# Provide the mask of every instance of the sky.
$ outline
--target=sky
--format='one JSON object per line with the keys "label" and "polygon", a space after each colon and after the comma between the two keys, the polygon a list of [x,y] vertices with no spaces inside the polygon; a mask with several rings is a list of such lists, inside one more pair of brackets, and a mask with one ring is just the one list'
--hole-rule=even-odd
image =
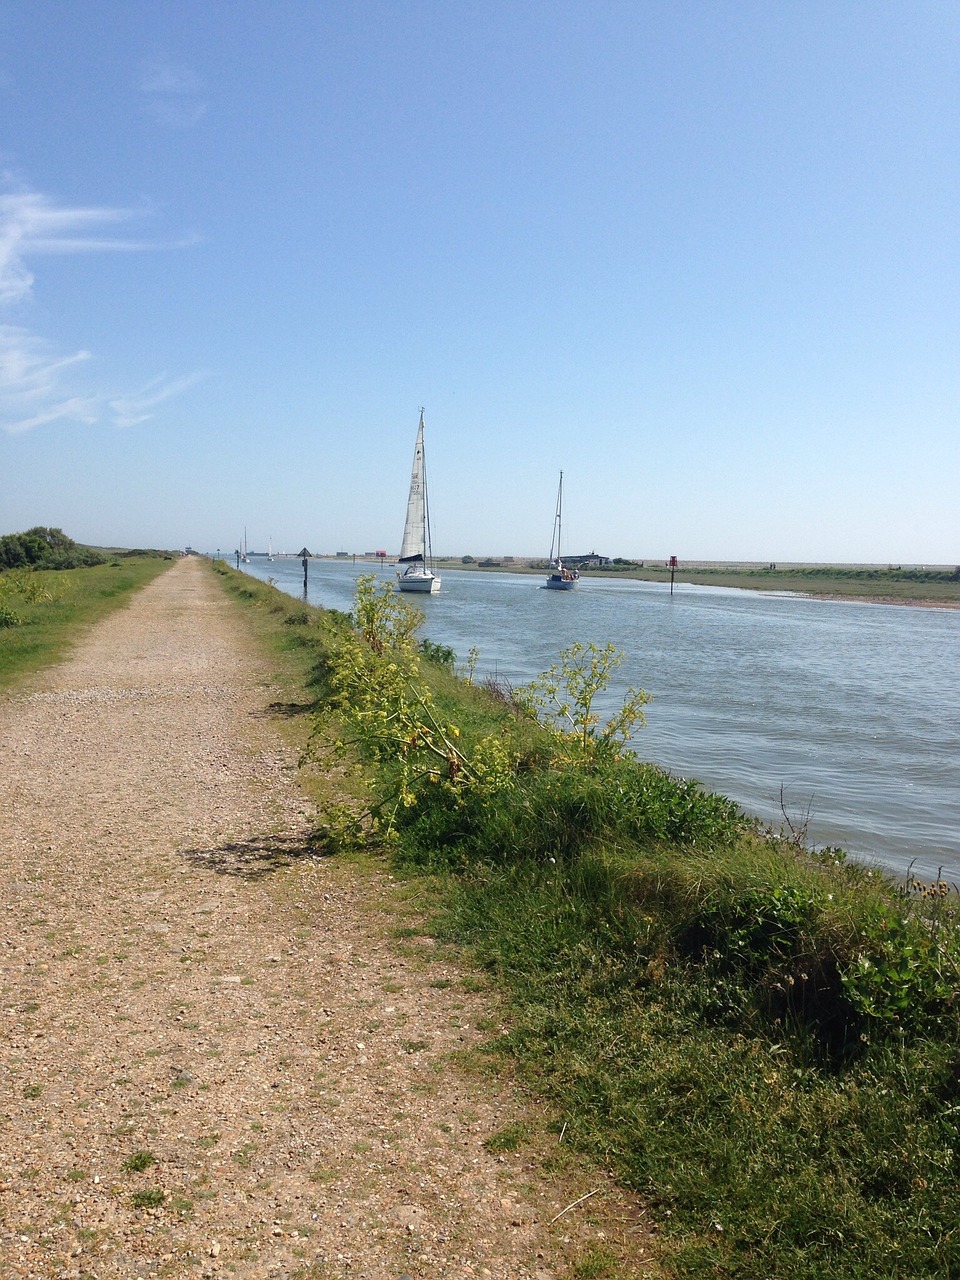
{"label": "sky", "polygon": [[234,550],[246,529],[250,550],[398,551],[420,406],[424,408],[434,551],[451,555],[547,555],[559,472],[564,471],[564,548],[641,559],[958,564],[960,554],[960,8],[951,0],[551,0],[137,0],[0,0],[0,534],[50,524],[91,545]]}

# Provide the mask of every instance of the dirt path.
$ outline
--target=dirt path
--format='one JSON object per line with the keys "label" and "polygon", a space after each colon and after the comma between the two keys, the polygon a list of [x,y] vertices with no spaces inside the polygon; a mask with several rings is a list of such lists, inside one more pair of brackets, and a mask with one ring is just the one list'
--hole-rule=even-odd
{"label": "dirt path", "polygon": [[116,1280],[167,1276],[280,1277],[560,1277],[602,1231],[579,1209],[549,1227],[572,1188],[544,1184],[519,1156],[490,1154],[483,1142],[517,1117],[520,1101],[499,1097],[452,1066],[448,1055],[473,1043],[485,1005],[437,955],[423,963],[426,941],[398,944],[395,888],[387,875],[371,882],[337,863],[303,856],[308,813],[294,780],[294,762],[263,711],[278,693],[205,566],[186,559],[93,631],[72,658],[0,705],[0,885],[3,1034],[0,1079],[0,1276]]}

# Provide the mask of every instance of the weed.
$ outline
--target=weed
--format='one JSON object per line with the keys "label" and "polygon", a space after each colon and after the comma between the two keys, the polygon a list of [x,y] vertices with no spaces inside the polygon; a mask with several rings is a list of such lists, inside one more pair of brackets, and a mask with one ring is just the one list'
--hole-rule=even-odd
{"label": "weed", "polygon": [[123,1165],[123,1169],[132,1172],[142,1172],[156,1164],[156,1159],[154,1155],[147,1150],[138,1150],[131,1155]]}
{"label": "weed", "polygon": [[622,663],[623,653],[612,644],[601,647],[593,643],[583,644],[578,642],[563,651],[558,662],[519,693],[520,701],[543,714],[562,740],[577,747],[581,751],[616,750],[628,741],[635,729],[645,723],[643,708],[651,699],[642,689],[628,689],[620,709],[605,725],[593,708],[597,696],[607,689],[613,671]]}
{"label": "weed", "polygon": [[426,660],[438,666],[448,667],[452,669],[456,661],[456,654],[451,647],[433,642],[428,639],[420,639],[419,644],[419,651]]}
{"label": "weed", "polygon": [[130,1198],[134,1207],[140,1209],[151,1209],[158,1208],[163,1204],[166,1197],[162,1190],[155,1188],[151,1188],[136,1192]]}

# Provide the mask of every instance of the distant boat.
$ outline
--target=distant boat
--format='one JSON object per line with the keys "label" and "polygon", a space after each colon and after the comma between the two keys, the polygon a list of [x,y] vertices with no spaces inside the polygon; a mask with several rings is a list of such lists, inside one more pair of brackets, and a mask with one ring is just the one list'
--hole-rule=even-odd
{"label": "distant boat", "polygon": [[247,547],[247,532],[245,527],[242,545],[241,562],[246,563],[250,563]]}
{"label": "distant boat", "polygon": [[398,562],[407,566],[402,572],[397,570],[397,587],[402,592],[435,593],[440,590],[440,578],[433,570],[431,539],[424,451],[424,428],[423,409],[421,409],[412,469],[403,539]]}
{"label": "distant boat", "polygon": [[572,590],[580,579],[578,570],[564,568],[561,556],[562,512],[563,474],[562,469],[560,474],[555,517],[548,566],[550,571],[544,584],[547,589],[562,590]]}
{"label": "distant boat", "polygon": [[267,556],[268,560],[272,562],[274,558],[272,550],[272,537],[268,539],[268,549]]}

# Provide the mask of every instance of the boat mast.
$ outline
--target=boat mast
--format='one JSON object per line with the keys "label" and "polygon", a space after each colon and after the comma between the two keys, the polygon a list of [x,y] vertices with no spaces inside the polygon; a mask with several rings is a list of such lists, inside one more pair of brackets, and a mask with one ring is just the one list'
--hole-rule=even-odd
{"label": "boat mast", "polygon": [[[422,474],[423,504],[423,532],[424,566],[432,566],[432,549],[429,507],[429,490],[427,481],[425,449],[421,451]],[[420,407],[420,430],[423,430],[424,407]]]}
{"label": "boat mast", "polygon": [[562,490],[563,474],[562,469],[560,473],[555,519],[550,552],[550,563],[559,562],[561,555],[562,509]]}

